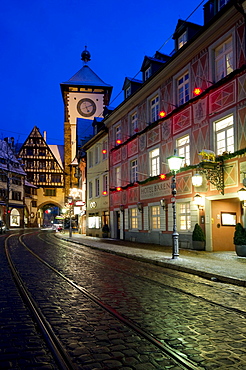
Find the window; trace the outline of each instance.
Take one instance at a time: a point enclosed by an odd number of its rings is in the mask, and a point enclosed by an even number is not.
[[[138,117],[136,111],[135,113],[131,115],[131,135],[134,135],[137,131],[138,133]]]
[[[187,231],[191,228],[191,224],[190,207],[190,203],[186,202],[188,203],[178,203],[177,205],[179,209],[179,229],[183,231]]]
[[[29,155],[33,155],[33,149],[31,148],[27,148],[26,150],[26,154]]]
[[[151,75],[151,67],[148,67],[145,71],[145,76],[144,74],[145,80],[146,81]]]
[[[51,182],[56,183],[60,183],[61,181],[61,175],[59,174],[51,174]]]
[[[157,95],[155,98],[150,101],[150,117],[151,123],[157,121],[159,117],[158,115],[159,113],[159,98]]]
[[[115,185],[116,187],[120,187],[121,185],[121,169],[120,167],[116,167],[115,172]]]
[[[99,197],[100,193],[100,185],[99,178],[96,178],[95,181],[95,196],[98,197]]]
[[[190,165],[190,146],[189,135],[184,136],[184,137],[177,139],[176,144],[176,146],[178,150],[178,155],[184,158],[182,162],[181,167],[184,167],[185,163],[186,165]]]
[[[178,79],[177,83],[178,85],[178,104],[179,106],[183,104],[189,100],[189,73],[187,72],[184,74],[179,78]]]
[[[138,229],[138,212],[137,208],[132,208],[128,211],[130,211],[130,228],[133,229]]]
[[[217,81],[221,79],[233,71],[233,56],[232,41],[232,37],[228,39],[222,44],[215,48],[215,80]]]
[[[44,191],[44,196],[56,196],[56,189],[54,188],[45,188]]]
[[[98,216],[89,216],[88,219],[88,228],[94,228],[99,229],[101,226],[101,218]]]
[[[125,98],[129,97],[131,94],[131,89],[130,85],[127,89],[126,87],[125,94]]]
[[[156,229],[160,229],[160,206],[152,206],[151,209],[151,229],[155,230]]]
[[[98,164],[99,162],[99,148],[98,144],[95,148],[95,164]]]
[[[219,4],[218,5],[219,9],[217,10],[219,10],[228,3],[229,0],[219,0]]]
[[[178,39],[178,49],[180,49],[186,42],[187,44],[187,31],[185,31]]]
[[[16,185],[21,185],[21,178],[17,176],[16,176],[12,178],[12,183]]]
[[[39,174],[39,182],[46,182],[46,174]]]
[[[7,175],[1,172],[0,175],[0,181],[5,182],[7,182]]]
[[[103,151],[103,160],[107,159],[108,155],[108,141],[103,141],[102,149]]]
[[[216,153],[217,155],[221,155],[226,151],[234,153],[234,132],[233,119],[233,115],[231,115],[216,122],[215,123],[215,133]]]
[[[135,160],[131,161],[130,164],[130,179],[131,183],[134,183],[138,181],[138,171],[137,173],[138,167],[138,162],[136,158]]]
[[[121,140],[121,126],[119,125],[115,127],[115,139],[117,143],[117,140]]]
[[[91,183],[90,181],[88,186],[89,188],[89,199],[91,199],[93,195],[92,181]]]
[[[103,194],[106,195],[108,194],[108,175],[103,175]]]
[[[150,176],[158,176],[160,173],[160,153],[159,148],[157,148],[149,152],[150,166]]]
[[[89,153],[89,168],[93,167],[93,154],[91,150]]]

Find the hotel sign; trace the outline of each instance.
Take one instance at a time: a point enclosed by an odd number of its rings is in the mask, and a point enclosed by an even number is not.
[[[171,179],[168,181],[164,181],[156,184],[140,187],[140,200],[143,200],[153,198],[161,197],[171,195]]]

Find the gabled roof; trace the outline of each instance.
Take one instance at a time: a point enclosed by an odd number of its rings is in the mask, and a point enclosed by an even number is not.
[[[6,141],[4,140],[0,140],[0,159],[4,159],[6,163],[3,163],[2,164],[0,160],[0,169],[9,172],[17,173],[24,176],[26,175],[25,171],[24,171],[19,162],[15,156],[13,152]],[[10,163],[7,164],[7,161],[8,162]]]
[[[128,77],[125,77],[124,83],[123,85],[123,89],[122,87],[123,91],[129,84],[130,86],[130,83],[132,83],[140,85],[143,83],[142,80],[137,79]]]
[[[183,19],[178,19],[178,21],[172,38],[175,39],[181,35],[187,28],[189,28],[195,31],[199,31],[202,27],[202,26],[195,23],[190,22],[182,20]]]
[[[48,145],[53,154],[58,162],[61,168],[63,168],[64,156],[64,145]]]
[[[151,63],[160,64],[158,65],[163,64],[169,60],[170,58],[170,56],[164,54],[160,54],[163,56],[160,60],[160,58],[145,56],[140,70],[142,73]]]
[[[112,90],[112,85],[107,84],[100,78],[92,70],[88,65],[84,65],[79,71],[66,82],[61,83],[61,87],[63,85],[76,85],[85,86],[104,87],[111,88]]]

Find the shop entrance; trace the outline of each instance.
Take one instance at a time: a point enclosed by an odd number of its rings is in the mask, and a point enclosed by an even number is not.
[[[235,250],[233,239],[235,229],[235,225],[237,222],[241,222],[241,209],[239,200],[237,198],[233,199],[220,200],[216,200],[212,201],[212,233],[213,247],[213,251],[231,251]]]

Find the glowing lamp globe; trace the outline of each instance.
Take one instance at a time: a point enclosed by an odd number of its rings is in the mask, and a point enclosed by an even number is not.
[[[196,187],[200,187],[201,186],[203,182],[203,178],[201,174],[197,173],[193,175],[192,178],[192,185]]]
[[[238,192],[238,194],[240,201],[246,201],[246,188],[241,188]]]
[[[175,148],[174,153],[174,155],[167,158],[168,163],[170,170],[170,171],[175,173],[179,171],[181,167],[184,157],[178,156]]]

